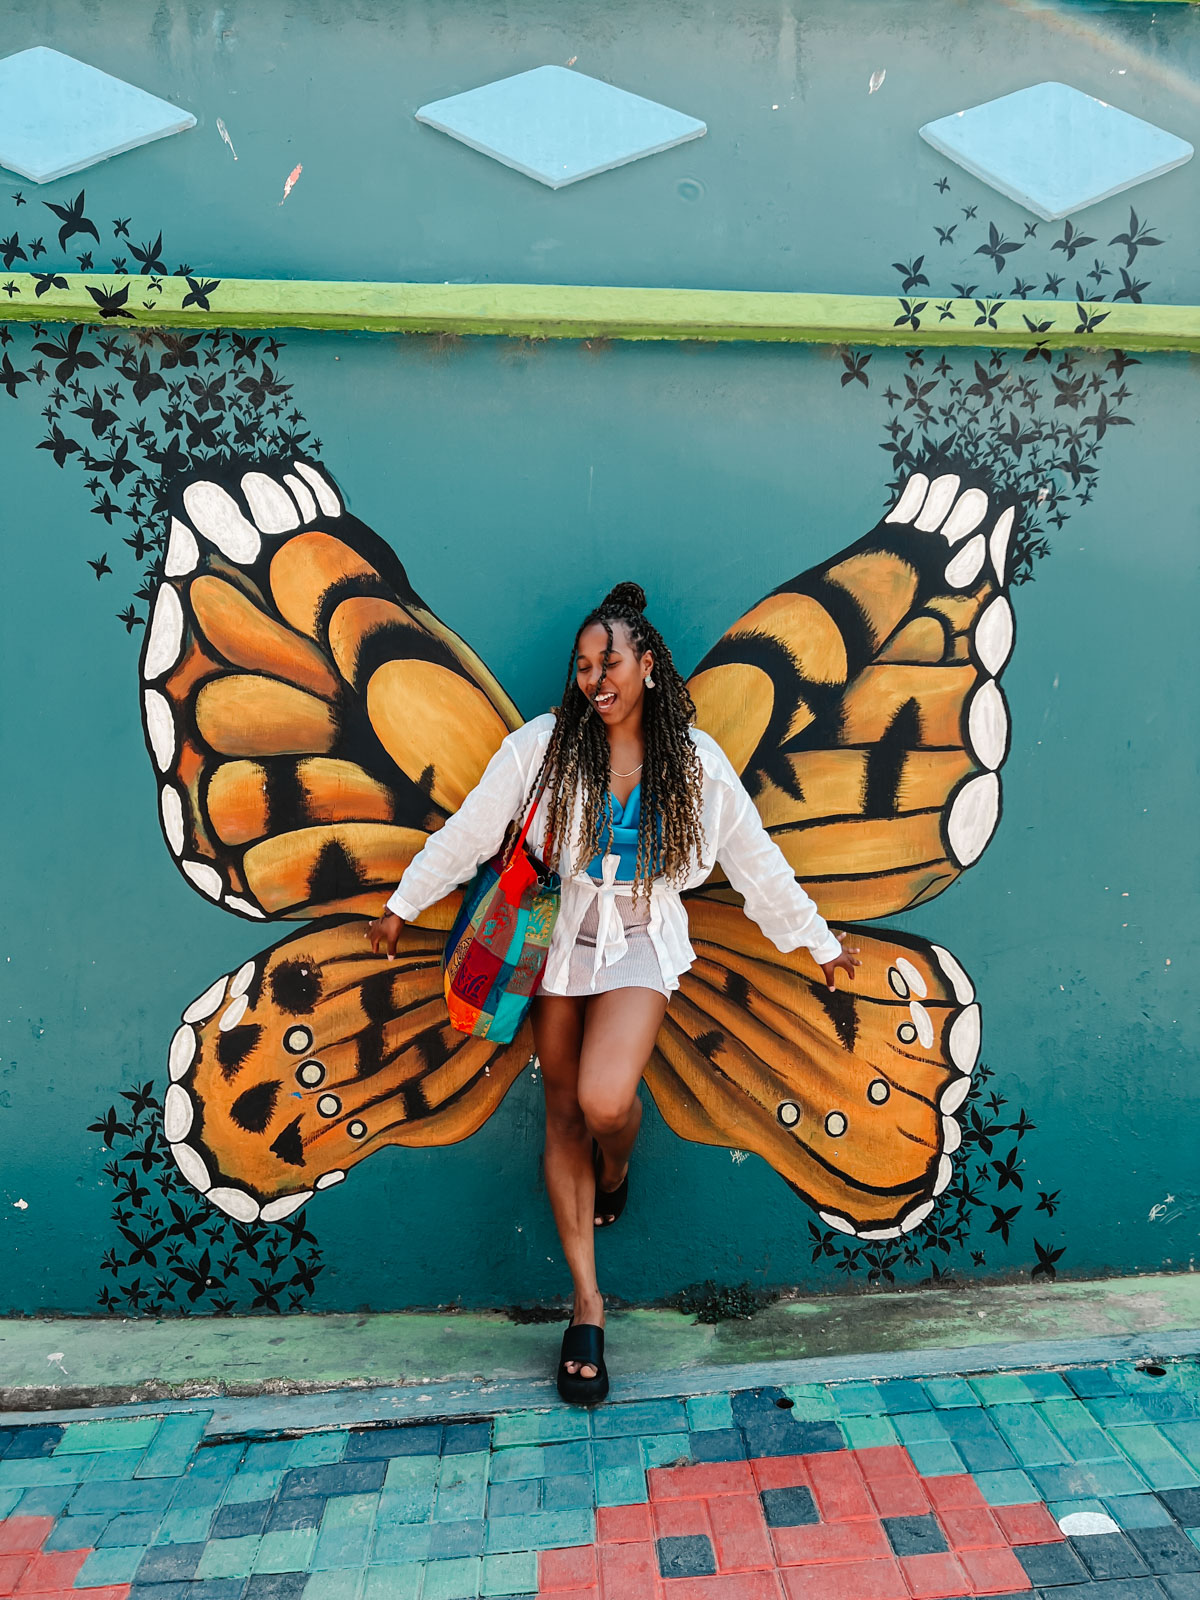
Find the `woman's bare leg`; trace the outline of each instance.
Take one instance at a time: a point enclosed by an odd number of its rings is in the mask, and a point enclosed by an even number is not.
[[[574,1322],[604,1326],[604,1307],[596,1276],[593,1221],[595,1187],[590,1134],[580,1108],[578,1090],[580,1051],[583,1037],[586,1002],[583,998],[543,995],[536,998],[532,1010],[535,1043],[541,1068],[546,1108],[544,1168],[547,1191],[574,1288]],[[588,1378],[596,1376],[596,1367],[568,1362],[568,1370]]]
[[[641,1121],[642,1107],[637,1091],[666,1010],[667,997],[649,988],[627,988],[589,998],[584,1021],[577,1082],[577,1096],[588,1134],[598,1142],[603,1158],[600,1187],[610,1190],[617,1188],[625,1175]],[[595,1224],[608,1216],[596,1201]]]

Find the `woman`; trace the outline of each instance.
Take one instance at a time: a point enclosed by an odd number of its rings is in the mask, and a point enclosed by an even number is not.
[[[411,863],[381,917],[368,928],[372,949],[394,955],[400,928],[469,877],[480,862],[496,853],[509,824],[535,803],[528,846],[562,875],[561,906],[532,1016],[546,1099],[545,1180],[574,1288],[573,1318],[564,1337],[558,1372],[558,1389],[566,1401],[595,1405],[609,1390],[603,1354],[604,1306],[596,1275],[593,1229],[615,1223],[627,1202],[629,1161],[643,1112],[637,1090],[672,992],[694,960],[680,891],[702,884],[718,861],[761,929],[783,952],[807,945],[832,990],[839,968],[852,977],[858,963],[829,929],[765,830],[751,799],[716,742],[691,726],[696,708],[662,638],[644,616],[645,594],[637,584],[621,583],[580,626],[559,711],[535,719],[505,739],[472,794]]]

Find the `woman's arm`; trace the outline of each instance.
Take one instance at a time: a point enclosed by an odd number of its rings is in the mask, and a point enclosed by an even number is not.
[[[857,962],[852,951],[844,951],[839,938],[829,928],[812,899],[794,877],[792,869],[778,846],[771,840],[748,793],[730,767],[720,813],[716,855],[731,884],[744,898],[746,911],[778,949],[785,952],[807,945],[832,990],[836,969],[845,970],[852,979]]]

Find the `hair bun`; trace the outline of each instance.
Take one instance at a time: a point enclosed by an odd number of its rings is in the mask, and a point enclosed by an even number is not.
[[[616,584],[605,597],[601,605],[601,609],[611,606],[626,607],[640,613],[644,613],[647,601],[644,589],[636,582],[626,581]]]

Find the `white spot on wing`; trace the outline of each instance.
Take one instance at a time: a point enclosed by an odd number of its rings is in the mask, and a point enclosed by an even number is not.
[[[953,1164],[948,1154],[944,1154],[939,1157],[937,1173],[933,1192],[935,1196],[940,1195],[944,1192],[951,1182],[953,1173]]]
[[[175,1143],[185,1138],[191,1128],[194,1116],[194,1110],[190,1095],[177,1083],[171,1083],[167,1088],[164,1100],[163,1123],[163,1131],[169,1142]]]
[[[169,1077],[174,1081],[182,1078],[190,1067],[195,1057],[197,1042],[197,1037],[193,1028],[186,1023],[176,1030],[169,1047],[168,1058]]]
[[[951,507],[958,490],[960,480],[957,475],[943,475],[933,480],[920,515],[917,519],[915,525],[917,529],[928,532],[935,531],[939,528]]]
[[[155,761],[159,771],[165,773],[171,764],[175,753],[175,727],[169,703],[163,695],[155,690],[145,690],[143,698],[146,727]]]
[[[172,1144],[171,1149],[177,1164],[185,1179],[202,1194],[206,1194],[210,1189],[212,1181],[205,1163],[196,1150],[186,1143]]]
[[[222,902],[229,908],[246,916],[259,920],[263,920],[265,916],[264,912],[238,896],[227,894]]]
[[[183,1020],[189,1024],[206,1020],[214,1014],[225,995],[227,978],[222,976],[200,995],[183,1013]]]
[[[255,971],[255,961],[251,959],[244,963],[235,974],[230,984],[229,993],[231,998],[237,998],[245,994],[253,979]]]
[[[974,1070],[978,1057],[981,1040],[981,1014],[978,1004],[972,1004],[962,1011],[952,1024],[949,1035],[948,1046],[952,1062],[961,1072],[969,1074]]]
[[[200,890],[214,900],[220,900],[223,887],[223,883],[219,873],[209,865],[195,860],[184,860],[180,864],[184,873]]]
[[[1006,597],[1001,595],[991,600],[984,610],[974,631],[973,642],[979,660],[988,673],[998,674],[1009,659],[1012,650],[1014,635],[1014,621],[1011,607]]]
[[[243,993],[232,1001],[223,1014],[218,1024],[219,1032],[226,1032],[238,1025],[247,1010],[249,1002],[247,996]]]
[[[1009,541],[1016,508],[1009,508],[998,518],[989,540],[990,557],[997,581],[1003,584],[1005,579]]]
[[[819,1215],[821,1220],[829,1227],[838,1232],[851,1235],[855,1233],[854,1226],[844,1217],[830,1212],[820,1211]]]
[[[953,955],[943,947],[932,945],[931,949],[943,973],[949,981],[957,1001],[961,1005],[968,1005],[974,1000],[975,994],[972,982],[961,965]]]
[[[988,509],[988,496],[979,488],[969,488],[960,496],[940,532],[950,545],[954,545],[973,531],[983,519]]]
[[[919,1002],[912,1000],[909,1006],[909,1013],[919,1041],[922,1047],[927,1049],[932,1046],[934,1038],[934,1029],[932,1020],[927,1010]]]
[[[287,473],[283,480],[291,492],[299,508],[301,517],[304,522],[310,522],[316,519],[317,513],[316,501],[308,488],[296,474]]]
[[[928,1200],[909,1211],[901,1220],[900,1225],[902,1232],[909,1232],[916,1228],[930,1215],[934,1208],[934,1200]]]
[[[184,491],[184,504],[197,530],[231,560],[240,563],[252,563],[261,551],[261,539],[257,530],[242,514],[233,498],[217,484],[205,480],[190,484]]]
[[[194,571],[199,561],[199,548],[192,530],[178,518],[171,517],[167,552],[164,565],[164,573],[169,578],[185,576]]]
[[[296,470],[311,487],[322,512],[330,516],[340,516],[342,508],[340,499],[326,478],[308,463],[297,461],[295,465]]]
[[[907,982],[897,963],[895,966],[889,967],[887,975],[889,986],[899,998],[906,999],[910,996]]]
[[[942,1119],[942,1124],[945,1153],[949,1155],[958,1150],[962,1141],[962,1131],[960,1125],[954,1117],[945,1114]],[[943,1097],[943,1108],[945,1104],[945,1097]]]
[[[926,983],[921,973],[907,958],[897,957],[895,961],[895,967],[903,977],[909,988],[913,992],[921,999],[926,998],[928,992]]]
[[[961,867],[968,867],[981,855],[996,828],[999,812],[999,781],[994,773],[985,773],[971,779],[959,789],[952,804],[947,826],[948,843],[955,862]]]
[[[260,1217],[262,1221],[273,1223],[282,1220],[299,1209],[313,1197],[313,1190],[305,1190],[291,1195],[283,1196],[262,1206]]]
[[[916,472],[907,481],[896,505],[884,520],[889,524],[910,522],[923,505],[929,481],[925,475]]]
[[[171,586],[165,584],[160,586],[151,619],[142,674],[148,681],[157,678],[177,663],[182,648],[184,619],[179,596]]]
[[[300,524],[295,505],[286,490],[268,475],[254,471],[245,473],[241,480],[241,488],[258,529],[263,533],[276,534],[292,530]]]
[[[316,1190],[324,1190],[339,1184],[345,1180],[346,1175],[344,1171],[334,1170],[323,1175],[316,1180],[315,1186]]]
[[[258,1202],[244,1190],[231,1187],[217,1187],[209,1190],[207,1196],[208,1201],[236,1220],[247,1222],[257,1220],[260,1210]]]
[[[1008,714],[1002,694],[994,680],[987,680],[975,693],[970,702],[968,713],[968,738],[973,753],[982,765],[993,770],[1002,764],[1007,750],[1009,727]]]
[[[942,1112],[949,1115],[957,1111],[966,1099],[970,1086],[970,1078],[965,1076],[952,1082],[946,1089],[940,1099],[939,1107]]]
[[[969,539],[960,549],[947,565],[945,572],[946,581],[952,588],[963,589],[973,582],[978,576],[982,568],[987,551],[986,541],[982,534],[978,534]]]
[[[184,845],[184,824],[181,798],[178,791],[171,785],[164,785],[160,795],[160,811],[165,835],[172,852],[177,856],[181,855]]]

